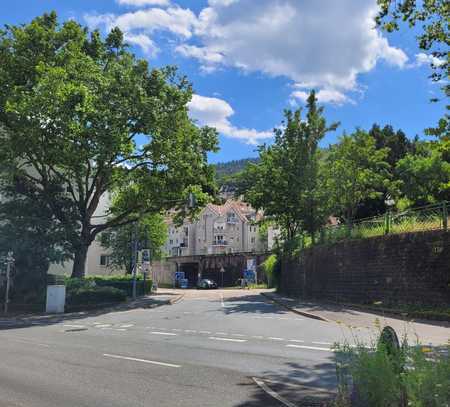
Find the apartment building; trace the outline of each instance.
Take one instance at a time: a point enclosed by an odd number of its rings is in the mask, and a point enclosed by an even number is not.
[[[266,250],[266,239],[260,237],[258,222],[262,217],[262,213],[253,209],[250,205],[243,202],[230,199],[222,205],[209,204],[204,208],[195,222],[187,222],[178,227],[169,220],[169,235],[165,247],[165,252],[170,256],[181,256],[249,252],[261,252]]]

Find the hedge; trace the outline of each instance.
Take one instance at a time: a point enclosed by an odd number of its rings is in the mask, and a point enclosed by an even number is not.
[[[133,277],[129,275],[125,276],[88,276],[83,279],[70,278],[66,278],[65,283],[68,291],[85,287],[112,287],[123,291],[128,297],[132,297]],[[145,294],[144,291],[144,280],[139,276],[136,283],[136,292],[138,296],[150,293],[152,288],[152,280],[147,279],[145,283]]]
[[[95,286],[91,287],[87,286],[68,290],[68,296],[67,294],[66,304],[69,308],[79,306],[114,303],[126,301],[126,294],[122,290],[112,287],[101,287]]]

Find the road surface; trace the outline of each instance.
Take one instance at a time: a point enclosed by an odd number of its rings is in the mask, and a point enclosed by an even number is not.
[[[231,290],[217,290],[205,291],[189,290],[181,302],[152,309],[139,309],[67,318],[53,318],[36,322],[31,326],[0,326],[0,406],[43,407],[146,406],[165,407],[184,406],[300,406],[300,400],[311,393],[311,387],[325,391],[335,388],[335,375],[332,344],[343,339],[343,331],[338,325],[306,318],[290,312],[272,303],[255,291]]]

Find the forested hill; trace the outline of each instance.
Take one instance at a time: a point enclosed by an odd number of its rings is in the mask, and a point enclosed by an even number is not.
[[[225,179],[229,177],[234,175],[243,170],[248,163],[255,163],[259,161],[259,158],[246,158],[248,159],[233,160],[228,162],[215,164],[216,173],[216,177],[219,184],[222,184]]]

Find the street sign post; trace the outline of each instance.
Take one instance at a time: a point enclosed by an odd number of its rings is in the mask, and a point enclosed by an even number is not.
[[[10,284],[11,272],[12,264],[13,266],[15,260],[13,257],[13,251],[9,251],[6,260],[6,289],[5,294],[4,313],[7,314],[8,312],[9,298]]]
[[[223,266],[220,268],[221,278],[221,286],[223,289],[223,278],[225,271],[224,267]]]

